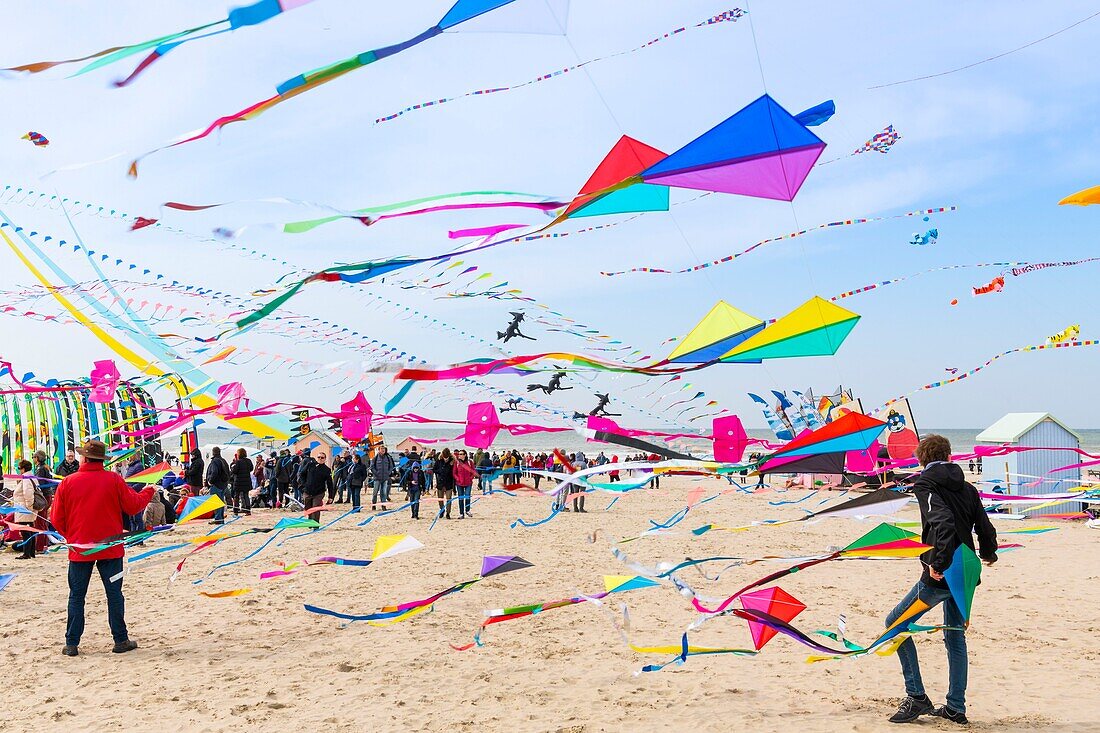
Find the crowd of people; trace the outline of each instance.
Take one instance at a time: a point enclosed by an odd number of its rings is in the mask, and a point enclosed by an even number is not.
[[[364,451],[343,451],[330,457],[328,449],[251,452],[239,447],[227,461],[220,447],[212,447],[206,456],[197,448],[181,460],[169,455],[164,457],[171,468],[155,486],[151,500],[142,511],[122,517],[124,530],[134,533],[156,526],[174,523],[191,497],[214,494],[226,505],[207,516],[212,524],[224,524],[226,514],[250,516],[254,507],[300,511],[309,515],[319,506],[350,503],[350,509],[362,509],[366,487],[372,511],[388,511],[394,506],[393,489],[404,493],[398,506],[408,506],[414,519],[420,519],[422,506],[434,496],[438,518],[456,518],[472,517],[472,493],[490,494],[497,480],[501,489],[516,488],[521,481],[539,491],[546,473],[554,474],[619,463],[621,458],[601,452],[591,459],[582,452],[521,452],[517,450],[411,449],[392,455],[386,446],[377,446],[371,455]],[[73,450],[51,471],[45,452],[37,451],[31,459],[18,462],[19,478],[9,481],[6,493],[0,483],[0,500],[31,511],[4,515],[10,524],[0,537],[0,548],[9,543],[22,559],[31,559],[48,546],[49,517],[55,489],[62,479],[79,471],[80,465]],[[128,460],[115,463],[111,471],[126,480],[147,469],[149,460],[136,451]],[[583,491],[561,492],[554,498],[554,510],[586,512]],[[659,460],[657,455],[638,454],[625,457],[624,462]],[[610,469],[605,475],[609,484],[620,481],[620,470]],[[135,493],[145,490],[145,481],[128,483]],[[659,475],[645,472],[652,486],[659,486]]]

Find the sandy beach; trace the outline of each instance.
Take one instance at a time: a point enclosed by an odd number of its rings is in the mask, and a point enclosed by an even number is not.
[[[680,510],[690,489],[705,486],[707,496],[727,488],[724,481],[678,477],[665,480],[660,491],[632,492],[605,512],[610,496],[591,497],[588,514],[563,514],[536,529],[509,528],[514,518],[541,519],[549,509],[546,498],[494,496],[475,502],[472,519],[431,522],[401,513],[358,527],[353,516],[322,532],[275,546],[194,586],[216,564],[243,557],[268,539],[264,534],[229,540],[191,558],[175,583],[168,580],[175,563],[135,564],[125,581],[128,623],[139,650],[113,656],[100,585],[93,579],[87,630],[77,659],[62,657],[66,561],[58,553],[22,564],[0,556],[0,571],[20,574],[3,593],[7,718],[23,730],[156,730],[160,731],[293,730],[628,731],[745,729],[810,733],[884,730],[903,688],[896,656],[806,664],[807,649],[780,635],[755,658],[703,655],[658,673],[632,674],[644,664],[666,662],[670,655],[638,655],[625,647],[606,612],[585,603],[489,627],[484,647],[458,653],[449,646],[469,643],[484,610],[602,591],[602,576],[627,574],[602,536],[593,544],[586,539],[597,527],[618,538],[634,535]],[[1021,545],[984,574],[968,636],[971,662],[967,709],[974,731],[1097,731],[1088,701],[1099,654],[1095,649],[1098,568],[1080,560],[1094,556],[1098,534],[1079,524],[1060,523],[1054,533],[1003,536]],[[839,519],[693,536],[689,529],[711,522],[737,526],[758,519],[795,517],[827,498],[825,491],[798,504],[770,506],[806,496],[796,492],[723,496],[692,509],[673,535],[643,538],[621,547],[644,564],[718,555],[809,555],[849,543],[876,523]],[[808,608],[794,623],[803,630],[836,629],[839,614],[847,615],[847,637],[862,643],[875,638],[885,615],[918,576],[917,560],[829,562],[778,582]],[[422,598],[477,575],[483,555],[520,555],[535,566],[491,578],[437,602],[434,611],[384,629],[307,613],[304,602],[350,613],[369,613],[385,605]],[[613,595],[609,600],[628,604],[636,645],[673,645],[697,614],[669,585]],[[363,568],[316,565],[290,577],[259,581],[258,574],[286,562],[328,555],[366,559],[378,535],[410,533],[426,546]],[[683,575],[702,595],[724,596],[783,565],[759,564],[731,569],[713,583],[692,569]],[[725,617],[710,622],[690,638],[694,645],[752,647],[745,622]],[[947,679],[941,639],[932,635],[918,640],[926,685],[934,701],[942,701]],[[200,534],[209,527],[197,524],[160,538],[146,549]],[[282,512],[259,511],[233,526],[270,526]],[[252,587],[249,595],[214,600],[198,593]],[[952,724],[922,717],[918,729],[952,729]],[[1016,528],[1030,522],[999,522],[998,528]],[[912,505],[897,518],[917,519]]]

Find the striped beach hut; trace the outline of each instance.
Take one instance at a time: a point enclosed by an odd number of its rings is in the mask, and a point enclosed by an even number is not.
[[[1033,495],[1069,491],[1080,485],[1082,469],[1076,468],[1060,471],[1054,469],[1079,462],[1079,456],[1071,451],[1054,449],[1075,449],[1080,447],[1080,436],[1051,414],[1040,412],[1008,413],[976,436],[980,445],[1038,448],[984,459],[982,477],[986,481],[998,480],[1014,494]],[[1067,513],[1081,510],[1075,501],[1041,509],[1039,513]]]

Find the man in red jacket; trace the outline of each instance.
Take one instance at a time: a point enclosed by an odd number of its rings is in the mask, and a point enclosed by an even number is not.
[[[124,653],[137,648],[136,642],[130,640],[124,618],[124,601],[122,586],[124,547],[118,544],[88,555],[82,554],[85,550],[124,533],[123,516],[141,514],[155,494],[152,484],[138,493],[126,485],[120,474],[105,470],[106,448],[102,441],[90,440],[76,450],[84,459],[77,472],[63,479],[56,492],[50,518],[57,531],[65,537],[70,547],[69,554],[68,583],[70,590],[65,645],[61,653],[67,656],[77,656],[79,642],[85,626],[84,611],[86,595],[94,566],[98,569],[106,593],[109,623],[114,641],[113,653]]]

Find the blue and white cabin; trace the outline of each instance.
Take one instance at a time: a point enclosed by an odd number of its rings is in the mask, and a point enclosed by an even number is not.
[[[996,457],[983,458],[982,479],[986,481],[999,480],[1012,494],[1035,495],[1070,491],[1081,485],[1081,469],[1077,468],[1055,472],[1056,468],[1080,462],[1080,455],[1067,450],[1029,450]],[[976,438],[979,444],[1034,448],[1065,449],[1076,449],[1080,447],[1080,436],[1049,413],[1034,412],[1030,413],[1009,413],[982,432]],[[1039,510],[1036,514],[1076,512],[1081,510],[1078,502],[1068,502]]]

